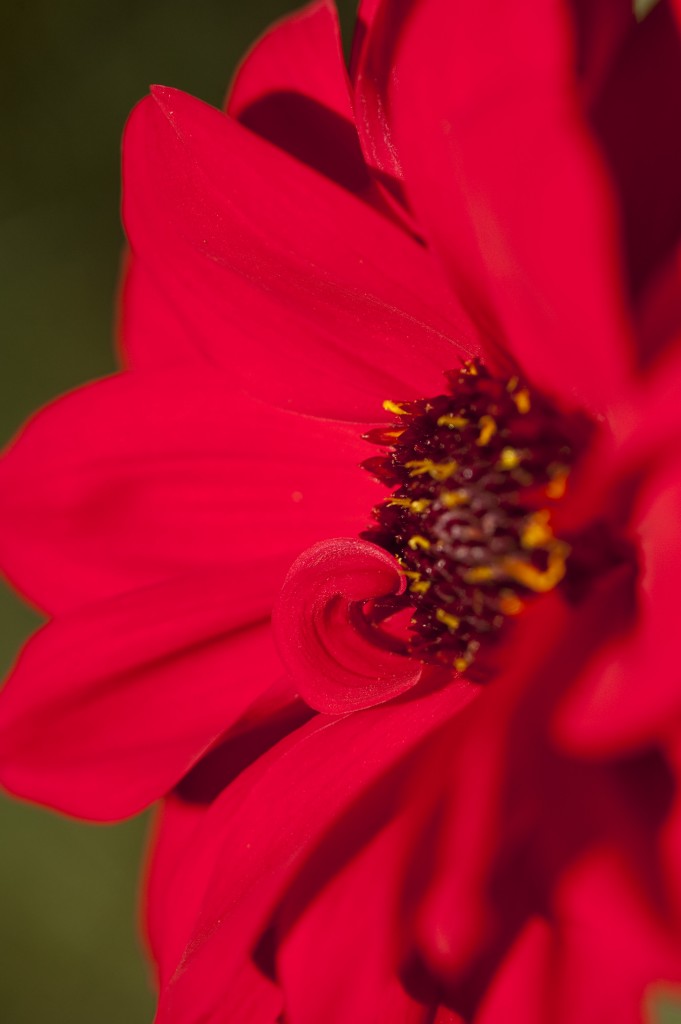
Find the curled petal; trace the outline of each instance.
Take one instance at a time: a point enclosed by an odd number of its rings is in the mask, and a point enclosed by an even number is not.
[[[318,543],[303,553],[293,565],[285,581],[275,609],[275,629],[281,657],[295,680],[300,693],[311,706],[324,713],[341,714],[382,703],[412,687],[421,676],[420,664],[382,645],[383,635],[377,629],[373,638],[367,636],[371,626],[362,627],[361,609],[364,603],[373,599],[401,593],[404,589],[404,579],[394,558],[373,544],[353,539],[341,538]]]

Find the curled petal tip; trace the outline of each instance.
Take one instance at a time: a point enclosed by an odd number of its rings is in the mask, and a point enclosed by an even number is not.
[[[275,631],[280,654],[304,699],[314,708],[327,714],[343,714],[385,702],[412,687],[420,678],[422,667],[420,663],[391,649],[387,637],[367,624],[360,613],[365,602],[402,593],[405,582],[396,560],[374,544],[356,539],[340,538],[318,543],[301,554],[290,569],[277,601],[274,616]]]

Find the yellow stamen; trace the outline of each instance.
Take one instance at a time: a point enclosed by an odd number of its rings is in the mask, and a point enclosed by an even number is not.
[[[446,414],[440,417],[437,421],[437,426],[447,426],[453,428],[460,428],[468,425],[468,419],[460,415]]]
[[[431,504],[431,500],[426,498],[422,498],[411,501],[409,506],[411,511],[416,513],[420,513],[426,510]]]
[[[514,392],[517,387],[520,379],[516,376],[512,376],[509,380],[507,384],[507,391],[510,393]]]
[[[454,660],[454,667],[457,671],[462,672],[466,671],[470,664],[470,662],[467,658],[459,657]]]
[[[431,546],[429,541],[424,537],[420,535],[413,535],[408,541],[408,546],[413,550],[419,549],[428,550]]]
[[[523,415],[527,414],[531,408],[531,402],[529,393],[527,389],[522,389],[513,395],[512,398],[520,414]]]
[[[566,567],[566,559],[570,546],[558,541],[549,554],[547,569],[539,570],[534,566],[519,559],[512,558],[504,559],[501,566],[507,575],[536,593],[544,593],[553,589],[565,577]]]
[[[436,611],[435,616],[438,621],[446,625],[450,630],[454,631],[460,627],[460,620],[455,616],[447,612],[443,608],[438,608]]]
[[[409,586],[410,592],[420,594],[424,594],[430,589],[431,585],[431,581],[417,581],[413,583]]]
[[[398,403],[388,399],[381,404],[384,410],[398,416],[406,415],[408,414],[407,410],[403,408],[403,406]]]
[[[473,376],[478,376],[478,370],[476,365],[474,361],[469,360],[464,363],[462,369],[462,373]]]
[[[478,446],[486,446],[497,431],[497,424],[493,417],[489,415],[483,415],[479,420],[478,425],[480,428],[480,434],[476,442]]]
[[[410,476],[414,477],[420,475],[429,474],[434,479],[441,482],[449,478],[455,472],[458,467],[457,462],[453,460],[445,463],[437,463],[429,459],[423,459],[421,460],[413,460],[405,463],[406,468],[410,470]]]
[[[394,497],[387,500],[387,505],[392,506],[396,506],[408,508],[410,507],[412,503],[411,499],[402,497]]]

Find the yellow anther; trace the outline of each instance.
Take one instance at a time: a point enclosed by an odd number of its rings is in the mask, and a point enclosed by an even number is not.
[[[412,583],[409,588],[410,592],[418,594],[423,594],[427,592],[431,586],[431,581],[417,581]]]
[[[454,667],[456,671],[463,672],[469,667],[470,663],[468,659],[461,657],[457,657],[454,662]]]
[[[478,376],[478,370],[476,365],[474,361],[468,359],[463,365],[462,369],[462,373],[473,376]]]
[[[513,395],[512,398],[517,408],[519,413],[523,415],[528,413],[531,408],[531,402],[529,392],[527,389],[522,389]]]
[[[447,426],[453,428],[458,428],[465,427],[470,422],[464,416],[451,414],[444,414],[437,421],[437,426]]]
[[[513,591],[505,589],[501,591],[500,595],[499,606],[501,612],[505,615],[510,616],[514,616],[520,613],[524,607],[522,602]]]
[[[512,376],[509,380],[507,384],[507,391],[510,393],[514,392],[517,387],[520,379],[516,376]]]
[[[409,413],[400,404],[391,400],[387,399],[382,404],[383,409],[388,412],[399,416],[406,415]]]
[[[489,415],[483,415],[479,420],[478,425],[480,428],[480,433],[476,443],[479,446],[486,446],[497,431],[497,424],[493,417]]]
[[[450,630],[454,631],[458,629],[460,625],[460,620],[455,616],[447,612],[443,608],[438,608],[435,613],[435,616],[438,621],[446,625]]]
[[[549,554],[547,568],[543,570],[539,570],[534,566],[519,559],[511,558],[505,559],[502,563],[503,570],[510,577],[536,593],[544,593],[553,589],[565,577],[566,565],[566,559],[570,547],[562,542],[557,542]]]
[[[549,525],[550,513],[546,510],[541,510],[528,517],[520,537],[522,547],[529,550],[547,547],[555,538],[550,526]]]
[[[410,470],[410,476],[414,477],[421,475],[428,474],[435,480],[440,482],[446,480],[455,472],[458,467],[457,462],[453,460],[445,463],[438,463],[428,459],[412,460],[405,463],[405,467]]]
[[[546,488],[546,493],[549,498],[554,499],[559,499],[563,497],[565,493],[569,474],[569,470],[562,468],[556,471],[552,476],[552,478]]]
[[[382,434],[382,438],[396,440],[405,432],[403,428],[390,431],[384,431]]]
[[[466,570],[462,575],[465,582],[475,584],[473,583],[487,582],[495,577],[494,569],[490,566],[477,566]]]
[[[408,541],[408,546],[413,550],[421,549],[428,550],[431,545],[427,538],[420,535],[413,535]]]
[[[431,505],[431,500],[426,498],[420,498],[422,499],[417,499],[410,502],[410,511],[417,513],[421,513],[427,509]]]
[[[411,507],[412,503],[411,499],[402,497],[393,497],[387,500],[387,505],[391,506],[395,506],[409,508]]]
[[[469,495],[463,488],[455,491],[445,491],[439,496],[439,500],[445,508],[450,509],[466,504],[469,500]]]
[[[402,569],[402,574],[409,579],[414,580],[419,580],[421,577],[421,573],[419,572]]]
[[[499,468],[506,470],[511,470],[517,467],[521,461],[521,453],[517,450],[511,447],[506,447],[501,451],[499,460],[497,464]]]

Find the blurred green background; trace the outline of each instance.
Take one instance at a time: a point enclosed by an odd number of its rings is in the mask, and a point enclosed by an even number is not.
[[[0,17],[0,97],[2,124],[0,135],[0,331],[3,363],[0,439],[4,443],[32,410],[60,392],[114,369],[111,325],[122,239],[119,221],[119,140],[126,115],[152,82],[177,86],[219,105],[238,58],[271,20],[298,5],[280,0],[251,0],[246,6],[231,0],[119,0],[102,2],[36,0],[30,5],[4,5]],[[147,822],[144,818],[113,827],[86,826],[0,796],[0,1018],[4,1024],[142,1024],[151,1020],[154,1003],[137,929],[137,888]],[[37,619],[4,589],[0,593],[0,667],[5,670]],[[662,999],[656,1017],[661,1024],[681,1021],[669,1002]],[[354,4],[340,4],[347,40]]]
[[[0,442],[5,443],[29,413],[57,394],[113,370],[112,321],[122,239],[119,215],[119,140],[127,113],[152,83],[172,84],[219,106],[238,59],[271,20],[301,5],[284,0],[191,0],[98,0],[36,0],[28,5],[0,4],[0,120],[0,331],[3,369],[0,408]],[[151,1020],[154,1003],[137,929],[137,897],[139,869],[147,826],[146,817],[111,828],[83,825],[0,796],[0,1020],[5,1024],[141,1024]],[[4,671],[38,620],[5,590],[0,590],[0,667]],[[346,31],[351,24],[353,3],[341,5]]]

